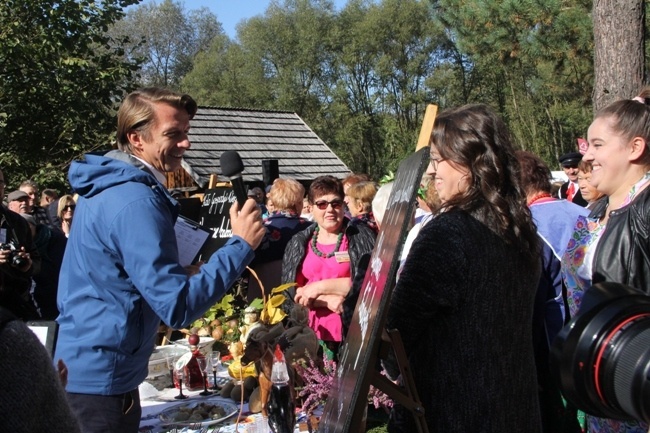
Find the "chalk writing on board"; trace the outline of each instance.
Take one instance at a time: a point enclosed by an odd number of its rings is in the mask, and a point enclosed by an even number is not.
[[[203,227],[212,231],[212,235],[201,251],[203,260],[208,260],[212,253],[225,244],[232,236],[232,230],[229,211],[231,206],[236,200],[236,196],[232,188],[223,188],[219,187],[205,192],[200,211],[200,217],[199,222]]]
[[[212,215],[217,214],[224,214],[224,209],[226,210],[236,201],[236,197],[234,191],[229,188],[224,190],[225,194],[220,194],[220,191],[206,193],[204,197],[203,206],[204,208],[207,207],[207,212]]]

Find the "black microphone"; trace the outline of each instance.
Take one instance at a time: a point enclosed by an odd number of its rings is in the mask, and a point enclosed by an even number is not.
[[[236,151],[229,150],[222,153],[220,157],[220,163],[222,174],[228,178],[232,184],[240,210],[242,209],[247,199],[247,189],[242,178],[242,173],[244,170],[244,166],[240,156]]]

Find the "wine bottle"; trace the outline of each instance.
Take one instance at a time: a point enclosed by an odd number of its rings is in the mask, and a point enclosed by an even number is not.
[[[271,377],[272,385],[269,398],[267,405],[268,421],[270,429],[274,433],[293,433],[295,426],[296,419],[295,410],[295,404],[292,396],[290,380],[284,356],[278,344],[276,345]]]

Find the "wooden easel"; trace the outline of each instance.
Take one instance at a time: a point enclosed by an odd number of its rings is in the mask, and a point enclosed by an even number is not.
[[[399,331],[395,329],[391,330],[384,330],[382,334],[382,340],[379,349],[379,357],[383,359],[387,358],[391,349],[394,353],[399,369],[401,375],[402,383],[401,387],[397,385],[374,369],[370,380],[371,384],[386,394],[399,404],[410,410],[414,418],[418,433],[428,433],[428,429],[424,415],[425,411],[420,401],[401,338]]]
[[[401,162],[396,174],[393,187],[382,223],[359,296],[355,310],[346,338],[339,350],[339,362],[332,389],[325,404],[319,426],[319,433],[355,433],[364,430],[369,387],[371,383],[412,412],[419,432],[428,433],[423,408],[418,396],[405,351],[399,333],[385,330],[386,317],[398,267],[401,250],[415,209],[415,199],[422,176],[429,163],[429,143],[437,109],[436,105],[430,105],[427,109],[417,146],[419,150]],[[395,385],[377,371],[378,360],[386,357],[391,348],[396,356],[404,387]]]

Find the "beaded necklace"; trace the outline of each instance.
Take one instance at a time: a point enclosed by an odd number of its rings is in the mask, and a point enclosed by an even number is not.
[[[547,193],[539,193],[531,198],[527,203],[528,207],[529,206],[541,200],[549,198],[552,198],[551,194]]]
[[[342,240],[343,236],[343,232],[340,232],[338,235],[336,244],[334,250],[330,253],[325,254],[318,249],[317,244],[317,240],[319,232],[320,231],[319,226],[316,226],[312,239],[311,244],[311,248],[315,255],[325,258],[330,258],[334,256],[337,251],[338,253]]]

